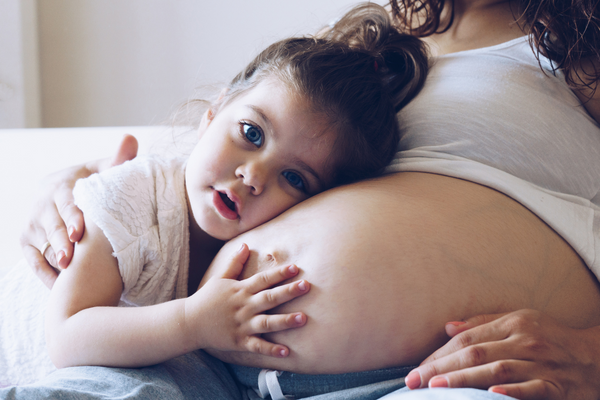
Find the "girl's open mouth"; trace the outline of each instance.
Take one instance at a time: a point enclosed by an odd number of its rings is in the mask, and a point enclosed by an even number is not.
[[[220,197],[228,208],[233,211],[236,211],[236,206],[234,202],[230,199],[229,198],[226,193],[220,192],[219,193]]]
[[[235,220],[239,218],[235,202],[230,199],[225,192],[221,192],[213,189],[213,202],[214,206],[219,214],[224,218],[230,220]]]

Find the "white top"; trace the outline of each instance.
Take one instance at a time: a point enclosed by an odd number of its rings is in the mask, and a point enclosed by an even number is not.
[[[113,249],[113,254],[117,259],[124,286],[121,301],[128,305],[151,305],[187,296],[187,286],[189,259],[189,245],[188,212],[184,180],[185,163],[183,159],[149,156],[139,158],[77,182],[73,192],[76,204],[105,234]]]
[[[396,156],[386,172],[410,171],[428,172],[460,178],[493,188],[511,197],[532,211],[563,237],[583,259],[596,275],[600,277],[600,129],[565,83],[563,74],[552,74],[548,59],[541,58],[542,71],[527,41],[527,36],[495,46],[446,55],[436,58],[422,92],[398,114],[403,134]]]

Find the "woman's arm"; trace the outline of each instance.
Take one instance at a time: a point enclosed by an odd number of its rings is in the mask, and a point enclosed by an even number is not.
[[[84,232],[83,213],[74,205],[72,191],[77,179],[85,178],[92,174],[122,163],[135,157],[138,149],[138,143],[134,136],[125,135],[122,140],[116,153],[113,158],[93,161],[55,173],[44,179],[31,218],[21,235],[20,241],[25,258],[36,274],[48,288],[52,287],[59,273],[53,267],[63,269],[67,267],[71,261],[73,255],[74,243],[80,240]],[[47,259],[40,253],[40,249],[47,240],[53,246],[44,253]]]
[[[301,312],[278,315],[262,315],[265,311],[308,292],[308,282],[301,281],[266,290],[270,287],[295,276],[299,270],[294,266],[275,269],[243,281],[236,281],[249,254],[249,250],[245,245],[236,253],[223,274],[207,283],[204,288],[191,297],[147,307],[117,307],[122,291],[122,283],[116,258],[112,257],[112,247],[100,229],[89,219],[85,219],[86,229],[74,255],[71,267],[61,273],[52,290],[46,321],[47,345],[52,360],[58,368],[79,365],[96,365],[130,367],[150,365],[202,348],[256,352],[267,356],[284,357],[290,353],[287,347],[270,343],[260,338],[260,334],[302,326],[307,320]]]
[[[560,324],[548,316],[533,310],[523,310],[506,314],[481,315],[459,323],[454,322],[446,325],[446,331],[452,339],[429,357],[407,377],[406,382],[411,389],[422,387],[468,387],[485,389],[520,399],[575,399],[579,400],[600,398],[600,326],[584,329],[573,329]]]

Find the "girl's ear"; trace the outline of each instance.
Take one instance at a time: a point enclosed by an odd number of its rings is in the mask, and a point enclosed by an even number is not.
[[[223,88],[221,91],[217,100],[217,103],[220,103],[224,98],[228,91],[228,88]]]
[[[211,107],[203,114],[198,130],[198,133],[200,138],[201,138],[204,132],[208,127],[214,118],[214,113]]]
[[[215,117],[215,112],[212,105],[202,116],[202,120],[200,121],[200,125],[198,128],[198,134],[201,138],[205,130]],[[217,106],[221,103],[227,93],[227,88],[224,88],[219,95],[219,97],[216,102]]]
[[[213,108],[215,106],[213,105],[203,114],[200,125],[198,131],[200,137],[202,137],[203,132],[206,130],[214,118],[216,113]],[[228,89],[224,87],[221,91],[217,100],[215,104],[218,106],[224,98],[227,93]]]

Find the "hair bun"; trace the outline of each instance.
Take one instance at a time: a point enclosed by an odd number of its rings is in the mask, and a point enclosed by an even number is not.
[[[394,108],[397,112],[418,93],[424,82],[428,68],[428,57],[426,45],[419,39],[399,31],[393,24],[388,12],[381,6],[371,3],[365,3],[354,8],[337,21],[321,32],[318,37],[347,45],[352,50],[369,54],[374,58],[375,71],[381,76],[383,82],[393,101]]]

